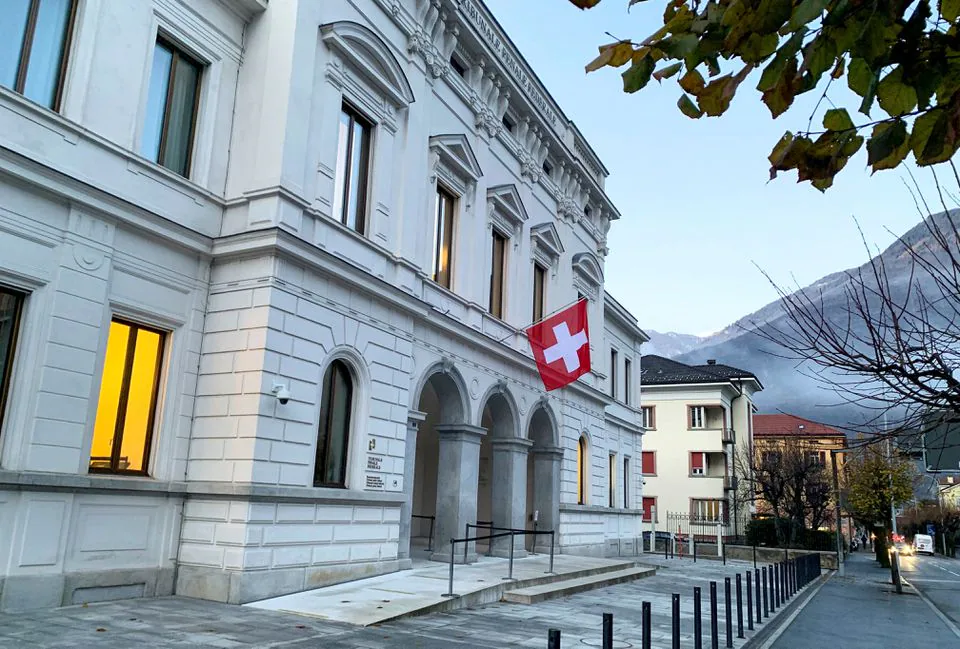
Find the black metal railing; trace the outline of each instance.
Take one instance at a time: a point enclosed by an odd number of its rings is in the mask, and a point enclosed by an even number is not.
[[[454,571],[457,544],[464,544],[463,563],[467,565],[469,554],[469,544],[485,540],[491,541],[495,539],[509,537],[508,574],[503,580],[514,580],[513,573],[515,541],[516,536],[537,536],[542,535],[550,537],[549,569],[546,574],[554,574],[555,538],[555,530],[535,531],[521,529],[496,527],[489,520],[472,524],[468,522],[465,526],[465,537],[460,539],[450,539],[450,550],[448,592],[442,594],[443,597],[460,597],[453,591]],[[480,536],[470,537],[470,528],[477,529],[491,529],[491,534]]]
[[[733,647],[733,621],[736,616],[736,638],[741,639],[746,637],[743,624],[744,602],[742,595],[742,582],[746,583],[747,631],[755,631],[774,614],[775,610],[786,604],[803,589],[821,576],[820,554],[808,554],[735,574],[735,596],[734,598],[731,577],[725,577],[723,582],[724,644],[727,649]],[[709,581],[709,636],[711,649],[720,649],[720,627],[718,615],[718,585],[716,581]],[[701,586],[693,588],[693,648],[703,648],[703,613],[701,603]],[[671,599],[671,647],[679,649],[681,645],[681,594],[673,593]],[[651,603],[644,600],[642,604],[641,631],[641,649],[652,649]],[[602,649],[614,649],[614,619],[612,613],[603,613],[601,645]],[[561,649],[561,630],[549,628],[547,649]]]
[[[428,543],[427,551],[433,551],[434,534],[435,522],[436,516],[431,516],[411,514],[412,519],[430,520]]]

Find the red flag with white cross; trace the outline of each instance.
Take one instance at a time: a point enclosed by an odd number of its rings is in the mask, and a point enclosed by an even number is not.
[[[554,390],[569,384],[591,369],[587,309],[587,300],[583,299],[569,307],[529,327],[526,331],[538,369],[546,391]]]

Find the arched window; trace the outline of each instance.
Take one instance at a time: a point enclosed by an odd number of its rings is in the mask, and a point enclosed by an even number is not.
[[[586,437],[581,437],[578,442],[577,465],[577,482],[578,504],[586,504],[587,493],[587,460],[588,458]]]
[[[342,360],[334,360],[324,375],[314,477],[314,486],[345,488],[351,413],[353,402],[353,383],[349,369]]]

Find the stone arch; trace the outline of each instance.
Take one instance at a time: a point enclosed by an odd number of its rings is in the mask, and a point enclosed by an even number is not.
[[[505,381],[499,381],[491,386],[479,401],[481,405],[478,415],[478,425],[487,430],[487,438],[523,438],[519,428],[520,416],[517,403]]]
[[[413,398],[411,405],[411,410],[422,410],[422,403],[427,392],[432,390],[440,404],[439,423],[444,424],[464,423],[468,421],[470,409],[467,385],[462,375],[450,360],[443,360],[435,363],[430,366],[422,373],[412,394]]]
[[[364,486],[360,484],[364,471],[364,449],[366,445],[366,437],[370,383],[370,373],[366,362],[362,355],[353,347],[342,345],[332,348],[321,364],[319,392],[316,396],[317,402],[314,424],[315,434],[313,444],[314,459],[316,458],[324,383],[328,370],[335,361],[341,361],[346,368],[352,381],[351,410],[351,419],[348,439],[346,487],[352,489],[360,489]]]
[[[560,445],[560,427],[555,413],[548,400],[542,398],[531,409],[526,425],[526,436],[531,445],[527,460],[526,493],[526,516],[529,526],[537,530],[556,530],[559,524],[559,513],[561,473],[564,452]],[[549,551],[549,538],[539,537],[527,537],[526,548],[539,551]]]
[[[387,44],[370,29],[358,23],[350,21],[342,21],[320,26],[320,37],[326,45],[337,52],[382,92],[395,107],[400,108],[407,106],[415,101],[412,88],[399,62]]]

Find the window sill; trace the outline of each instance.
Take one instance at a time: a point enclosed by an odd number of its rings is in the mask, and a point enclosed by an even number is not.
[[[571,504],[561,504],[560,507],[561,512],[595,513],[604,514],[622,514],[639,516],[643,515],[641,509],[612,507],[593,505]]]

